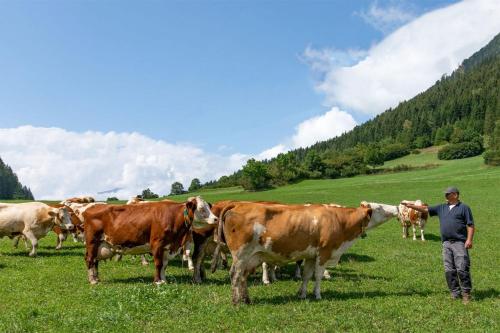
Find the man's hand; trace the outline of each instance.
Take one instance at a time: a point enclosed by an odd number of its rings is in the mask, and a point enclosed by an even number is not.
[[[471,249],[473,246],[472,240],[466,240],[465,244],[464,244],[466,249]]]

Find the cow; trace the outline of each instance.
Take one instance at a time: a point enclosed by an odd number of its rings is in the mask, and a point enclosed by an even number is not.
[[[165,270],[169,258],[175,256],[180,250],[192,227],[202,227],[208,224],[217,224],[217,218],[210,210],[208,203],[198,196],[189,199],[183,203],[167,201],[156,202],[145,205],[111,205],[95,206],[88,209],[83,213],[85,220],[86,254],[85,258],[87,266],[89,284],[95,284],[99,283],[98,270],[98,262],[112,257],[117,254],[139,254],[152,253],[155,266],[154,283],[159,284],[165,283]]]
[[[398,219],[400,220],[403,230],[403,238],[408,238],[408,228],[412,225],[413,235],[413,240],[417,240],[416,233],[416,226],[418,226],[420,230],[421,237],[421,241],[425,241],[424,232],[425,225],[427,221],[428,217],[428,213],[419,212],[411,208],[405,206],[403,203],[409,203],[421,206],[428,206],[420,200],[412,201],[403,200],[399,206],[399,210]]]
[[[71,234],[74,242],[83,241],[84,233],[83,222],[81,221],[70,207],[60,204],[49,204],[50,207],[55,208],[61,208],[65,207],[67,209],[71,222],[74,226],[72,230],[64,229],[58,225],[54,225],[52,230],[57,236],[56,246],[55,249],[58,250],[62,248],[62,243],[65,241],[69,234]]]
[[[227,265],[227,258],[225,258],[225,254],[227,251],[216,244],[217,238],[217,225],[207,225],[202,228],[196,227],[192,229],[192,238],[194,246],[192,255],[193,269],[193,283],[201,283],[205,276],[205,269],[203,265],[203,261],[206,255],[211,253],[214,254],[214,259],[212,265],[212,272],[215,272],[218,264],[218,257],[220,254],[223,258],[223,265]],[[232,203],[237,202],[230,200],[222,200],[224,201],[219,201],[211,205],[211,211],[215,216],[219,216],[223,209]]]
[[[250,303],[247,287],[247,277],[252,270],[263,262],[279,264],[305,259],[303,281],[298,293],[301,299],[306,298],[307,285],[311,277],[315,274],[314,294],[317,300],[321,298],[320,284],[326,264],[334,266],[338,263],[342,254],[361,236],[368,230],[377,226],[397,215],[398,210],[396,206],[374,203],[362,202],[359,208],[350,208],[322,205],[294,205],[251,203],[244,203],[238,204],[222,212],[220,222],[224,237],[232,255],[233,261],[231,268],[232,298],[234,305],[241,302]]]
[[[90,203],[94,203],[95,201],[95,199],[93,197],[89,196],[80,196],[78,197],[73,197],[62,201],[61,204],[70,203],[76,203],[81,204]]]
[[[144,201],[144,199],[140,196],[136,196],[129,199],[126,204],[128,205],[133,204],[137,204],[146,203],[149,201]]]
[[[71,221],[68,211],[65,207],[58,208],[54,208],[40,202],[27,202],[29,203],[11,204],[0,203],[0,238],[6,236],[12,238],[21,235],[30,241],[32,246],[29,256],[34,257],[37,253],[38,240],[46,236],[53,226],[57,225],[63,229],[72,230],[74,226]]]
[[[279,267],[275,265],[269,266],[266,262],[262,262],[262,281],[264,285],[268,285],[272,282],[277,281],[276,275],[276,271]],[[294,279],[302,279],[301,268],[302,263],[303,265],[303,259],[296,262],[295,268]],[[323,274],[323,279],[330,280],[331,276],[325,267]],[[329,204],[323,204],[324,206],[335,207],[346,207],[335,203],[331,203]],[[306,204],[303,206],[310,206],[310,204]]]

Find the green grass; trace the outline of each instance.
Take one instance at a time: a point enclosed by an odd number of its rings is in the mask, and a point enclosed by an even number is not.
[[[126,257],[123,261],[100,263],[101,285],[88,286],[83,258],[83,245],[66,242],[62,250],[54,251],[55,237],[51,235],[41,241],[38,258],[29,258],[22,245],[15,251],[7,238],[0,241],[0,332],[42,331],[47,332],[116,332],[143,331],[147,332],[278,331],[310,332],[347,331],[404,331],[409,332],[434,331],[500,331],[500,304],[499,300],[500,278],[498,248],[500,241],[498,218],[498,198],[500,194],[500,168],[485,167],[480,157],[457,161],[437,162],[442,165],[434,169],[333,180],[313,180],[260,193],[248,193],[236,188],[200,192],[204,198],[211,201],[227,199],[277,200],[291,203],[332,202],[356,206],[363,200],[395,204],[404,199],[421,199],[431,204],[443,202],[442,189],[452,184],[461,188],[463,201],[472,207],[477,227],[474,248],[471,252],[474,301],[468,306],[449,300],[441,260],[441,248],[437,218],[430,219],[426,231],[427,242],[403,240],[398,222],[394,219],[369,233],[367,238],[358,241],[343,258],[339,266],[331,271],[333,279],[322,283],[322,301],[312,300],[312,284],[309,289],[309,300],[299,301],[295,295],[299,285],[288,276],[269,286],[262,286],[257,275],[250,280],[250,295],[254,303],[249,306],[233,307],[230,302],[230,286],[227,271],[208,273],[208,281],[202,285],[191,285],[191,274],[176,260],[170,263],[167,272],[169,283],[158,287],[152,284],[153,267],[141,267],[138,258]],[[406,163],[436,163],[435,152],[425,152],[393,161],[394,165]],[[292,274],[293,264],[284,268],[284,275]],[[188,196],[175,197],[180,200]]]

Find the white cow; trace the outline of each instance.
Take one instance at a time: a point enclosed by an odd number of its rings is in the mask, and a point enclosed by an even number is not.
[[[0,238],[6,236],[11,238],[22,235],[31,242],[32,246],[29,256],[36,256],[38,240],[47,235],[55,224],[66,230],[72,230],[74,227],[72,223],[68,212],[66,208],[53,208],[41,202],[28,202],[30,203],[10,204],[0,203]]]

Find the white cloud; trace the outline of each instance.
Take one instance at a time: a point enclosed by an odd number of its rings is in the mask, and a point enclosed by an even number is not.
[[[397,27],[412,20],[415,16],[414,12],[408,6],[404,7],[404,3],[399,2],[385,7],[379,6],[377,0],[370,5],[369,10],[360,12],[359,14],[365,21],[376,29],[385,33],[387,33]]]
[[[256,160],[261,160],[270,159],[280,154],[280,153],[284,153],[288,150],[287,147],[283,144],[279,144],[275,146],[265,150],[256,156]]]
[[[350,130],[357,124],[353,117],[348,113],[340,110],[336,107],[334,107],[323,115],[305,120],[296,127],[296,132],[292,138],[292,147],[296,148],[309,146],[319,141],[323,141],[340,135],[345,132]]]
[[[356,121],[350,114],[335,107],[334,106],[331,110],[322,115],[316,116],[305,120],[296,126],[294,134],[283,142],[258,154],[255,158],[259,160],[270,159],[280,154],[296,148],[307,147],[312,145],[319,141],[323,141],[340,135],[350,130],[357,125]]]
[[[115,196],[127,198],[138,193],[148,187],[158,194],[168,194],[173,181],[180,181],[187,187],[191,179],[196,177],[204,181],[217,178],[235,171],[243,165],[247,156],[240,154],[225,156],[209,154],[194,145],[186,144],[171,144],[164,141],[152,139],[138,133],[93,132],[77,133],[58,128],[44,128],[28,126],[23,126],[18,128],[0,129],[0,146],[1,158],[14,169],[22,183],[30,186],[37,199],[60,199],[75,195],[86,194],[98,196],[97,192],[118,188],[116,193],[103,194],[99,197]]]
[[[429,87],[445,73],[449,74],[464,60],[489,42],[500,30],[500,2],[487,0],[467,0],[450,6],[432,11],[417,18],[397,30],[367,51],[366,56],[352,65],[333,66],[324,72],[323,79],[317,84],[317,89],[326,94],[326,105],[339,107],[343,109],[369,115],[375,115],[395,106],[400,102],[411,98]],[[314,63],[313,70],[324,69],[325,58],[315,62],[313,57],[308,57]],[[311,54],[311,50],[306,49],[305,54]],[[316,54],[322,54],[320,50]]]

